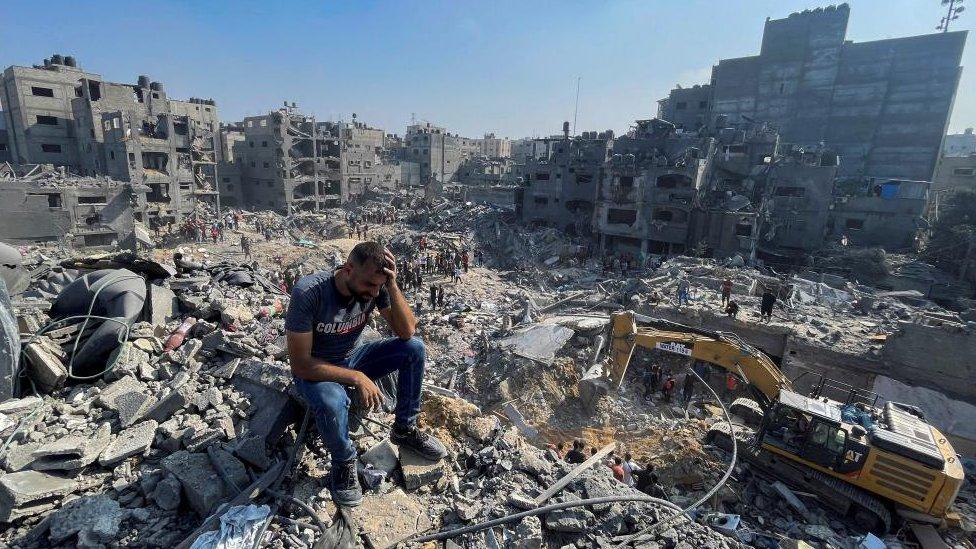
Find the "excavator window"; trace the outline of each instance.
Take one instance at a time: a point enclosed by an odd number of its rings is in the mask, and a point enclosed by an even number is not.
[[[845,449],[847,438],[847,433],[840,425],[817,418],[810,429],[810,433],[799,455],[803,458],[825,467],[832,468],[837,464]]]
[[[780,405],[774,410],[771,421],[765,431],[764,436],[765,441],[793,453],[798,453],[805,443],[813,420],[812,416],[790,407]]]

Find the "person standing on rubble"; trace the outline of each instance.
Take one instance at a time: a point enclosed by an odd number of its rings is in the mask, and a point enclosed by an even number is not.
[[[685,404],[690,403],[691,399],[694,394],[695,382],[695,378],[693,374],[684,373],[684,379],[682,389],[682,399]]]
[[[677,306],[680,307],[684,304],[687,305],[689,304],[689,295],[690,285],[687,279],[682,276],[679,280],[677,286],[677,294],[678,302]]]
[[[289,360],[296,387],[314,414],[317,427],[332,458],[329,488],[336,505],[355,506],[362,502],[362,489],[358,481],[357,452],[349,437],[348,416],[351,401],[346,388],[353,388],[359,404],[368,409],[381,409],[384,398],[375,381],[397,370],[397,393],[394,424],[389,439],[403,451],[410,450],[430,460],[441,460],[448,452],[438,439],[420,430],[416,424],[420,409],[426,354],[424,342],[415,336],[417,321],[397,283],[396,260],[392,253],[375,242],[363,242],[354,247],[344,264],[333,273],[319,272],[301,279],[294,288],[285,321]],[[374,309],[378,310],[396,337],[368,343],[354,348]]]
[[[730,278],[726,277],[723,281],[721,285],[721,296],[722,308],[726,307],[729,303],[733,284]]]
[[[430,305],[432,310],[436,309],[437,305],[437,288],[434,284],[430,284]]]
[[[577,439],[573,441],[572,448],[565,456],[565,461],[570,464],[579,464],[586,461],[586,457],[582,450],[585,446],[581,440]]]
[[[770,288],[766,287],[761,298],[760,309],[760,321],[770,322],[776,299],[775,295],[771,292]]]
[[[444,287],[442,286],[438,286],[437,301],[437,308],[439,309],[443,308],[444,304]]]
[[[662,393],[664,402],[671,403],[674,390],[676,385],[676,381],[673,375],[669,374],[665,380],[662,385]]]
[[[635,473],[641,472],[641,467],[634,462],[630,452],[626,452],[622,463],[623,477],[623,482],[629,487],[634,487],[636,483],[635,478]]]
[[[726,306],[724,311],[726,315],[734,320],[736,319],[739,309],[739,305],[734,301],[730,300]]]

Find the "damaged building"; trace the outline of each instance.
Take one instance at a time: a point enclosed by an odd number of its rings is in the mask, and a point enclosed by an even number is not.
[[[56,243],[70,249],[79,247],[135,250],[137,240],[149,240],[145,230],[137,231],[137,223],[145,220],[149,187],[137,183],[121,182],[101,176],[79,176],[67,174],[63,169],[56,170],[36,165],[13,167],[9,164],[0,164],[0,241],[21,244],[40,242]]]
[[[215,102],[208,99],[177,100],[169,98],[162,83],[141,75],[135,84],[107,82],[100,75],[79,69],[74,57],[57,54],[32,67],[12,66],[4,70],[0,84],[10,158],[16,164],[51,164],[81,175],[106,175],[117,180],[148,185],[146,216],[154,223],[178,222],[200,202],[214,203],[217,193],[217,166],[219,159],[217,136],[219,121]]]
[[[225,127],[223,140],[232,152],[232,171],[239,174],[239,187],[225,192],[230,200],[241,200],[244,207],[284,211],[318,211],[325,207],[338,204],[342,201],[340,161],[340,138],[335,127],[316,121],[315,117],[301,112],[294,103],[285,102],[284,106],[267,114],[245,118],[241,123]],[[235,184],[230,177],[227,183]]]
[[[579,136],[569,137],[569,122],[564,122],[562,139],[550,141],[549,154],[542,158],[531,157],[523,168],[523,185],[521,197],[517,197],[517,211],[524,222],[558,228],[570,235],[588,237],[592,235],[594,215],[597,209],[597,187],[603,175],[614,140],[613,130],[584,132]]]
[[[806,147],[815,147],[823,141],[842,157],[838,174],[843,177],[883,177],[931,182],[962,72],[961,62],[967,31],[959,31],[855,43],[846,39],[851,7],[844,4],[790,14],[787,18],[765,20],[759,55],[721,60],[713,67],[710,84],[695,88],[674,90],[660,105],[660,114],[687,129],[694,129],[701,116],[709,123],[718,115],[728,115],[732,122],[749,121],[766,122],[775,126],[784,141]]]

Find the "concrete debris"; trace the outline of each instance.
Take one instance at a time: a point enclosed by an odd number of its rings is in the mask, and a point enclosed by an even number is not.
[[[605,383],[612,343],[605,313],[625,308],[656,319],[732,334],[778,358],[789,378],[807,370],[837,372],[852,383],[926,395],[922,407],[947,408],[976,397],[972,390],[973,322],[896,284],[881,290],[858,281],[802,270],[786,273],[734,257],[724,260],[648,254],[644,262],[597,256],[587,242],[554,229],[519,226],[503,208],[434,197],[424,200],[401,193],[383,193],[340,208],[283,216],[270,212],[231,212],[237,236],[217,243],[189,242],[177,235],[159,236],[153,258],[115,254],[75,259],[51,246],[23,247],[30,284],[11,304],[24,341],[28,383],[0,404],[0,438],[7,440],[0,483],[0,545],[27,538],[75,546],[173,546],[210,543],[237,509],[272,504],[277,493],[295,497],[315,513],[316,519],[281,498],[264,539],[269,547],[312,547],[328,531],[383,547],[416,532],[452,529],[553,503],[617,495],[649,494],[685,507],[703,496],[723,473],[729,453],[705,441],[709,429],[723,427],[721,412],[698,382],[684,383],[687,358],[657,352],[636,354],[620,389]],[[326,487],[331,463],[311,420],[302,446],[294,443],[303,413],[287,360],[284,326],[289,287],[299,275],[336,268],[358,240],[348,236],[368,221],[368,237],[385,243],[400,261],[401,287],[417,315],[427,354],[421,425],[447,444],[450,456],[434,463],[388,441],[393,409],[372,412],[351,429],[368,487],[361,508],[336,512]],[[731,480],[693,516],[636,540],[645,549],[771,547],[768,543],[839,547],[867,533],[820,501],[740,462]],[[458,537],[446,547],[609,547],[670,515],[671,509],[653,503],[631,501],[572,507]],[[51,309],[63,289],[99,269],[133,272],[147,302],[104,351],[103,372],[67,373],[75,343],[83,345],[102,325],[54,324]],[[976,516],[976,497],[971,480],[963,486],[957,506],[964,525]],[[702,371],[708,384],[732,402],[746,391],[726,393],[725,377],[717,371]],[[758,311],[764,287],[778,296],[772,319],[760,321]],[[621,482],[608,465],[629,452],[636,467]],[[945,423],[953,437],[970,440],[972,422],[962,417]],[[740,311],[729,317],[722,306],[720,288],[727,278]],[[675,375],[676,394],[663,395],[661,381],[646,374]],[[745,401],[733,406],[747,424],[761,414]],[[962,527],[937,533],[951,544],[962,538]],[[213,219],[213,208],[202,203],[195,211],[199,219]],[[281,475],[291,451],[300,447],[292,472]],[[565,453],[575,438],[584,446],[579,456]],[[387,335],[381,321],[364,339]],[[251,239],[246,260],[239,245],[241,235]],[[934,352],[941,340],[960,352]],[[678,299],[679,285],[688,289],[688,301]],[[467,253],[469,268],[454,267]],[[927,348],[925,361],[915,348]]]

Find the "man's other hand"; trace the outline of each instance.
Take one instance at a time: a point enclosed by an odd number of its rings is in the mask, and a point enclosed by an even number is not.
[[[364,374],[360,375],[356,382],[356,386],[361,405],[368,410],[378,410],[382,408],[383,400],[383,396],[378,387],[373,381]]]

